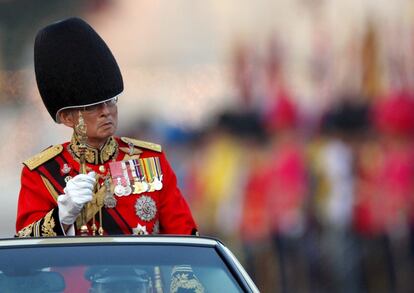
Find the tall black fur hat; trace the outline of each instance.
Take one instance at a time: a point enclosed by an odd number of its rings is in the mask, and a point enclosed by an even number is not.
[[[59,123],[57,116],[59,111],[64,109],[97,104],[110,99],[120,94],[123,90],[123,81],[121,73],[115,58],[106,44],[90,25],[78,18],[70,18],[49,25],[39,31],[36,37],[34,47],[34,60],[36,79],[39,91],[46,108],[54,120]]]

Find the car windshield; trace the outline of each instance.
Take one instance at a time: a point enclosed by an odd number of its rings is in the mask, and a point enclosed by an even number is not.
[[[122,244],[78,245],[67,245],[6,248],[0,250],[0,292],[243,292],[214,247],[164,244]]]

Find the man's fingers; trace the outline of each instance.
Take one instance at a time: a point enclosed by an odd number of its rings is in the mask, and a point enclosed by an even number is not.
[[[91,172],[87,174],[79,174],[72,179],[70,180],[73,182],[84,182],[82,181],[90,182],[94,182],[96,181],[95,176],[95,172]]]
[[[72,182],[72,184],[67,187],[71,190],[82,189],[88,189],[93,190],[94,186],[94,182],[81,181],[79,182]]]

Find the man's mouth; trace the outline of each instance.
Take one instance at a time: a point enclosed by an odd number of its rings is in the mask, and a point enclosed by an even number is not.
[[[113,122],[111,121],[105,121],[107,122],[100,123],[99,127],[112,126],[113,124]]]

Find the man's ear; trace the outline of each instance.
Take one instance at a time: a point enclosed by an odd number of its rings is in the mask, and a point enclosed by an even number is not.
[[[74,111],[68,110],[64,110],[59,113],[59,120],[66,126],[71,127],[69,128],[74,128],[76,124],[77,120],[77,118]]]

